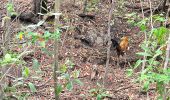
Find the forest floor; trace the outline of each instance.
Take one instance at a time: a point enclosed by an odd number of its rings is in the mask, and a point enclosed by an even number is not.
[[[92,8],[88,8],[88,14],[94,15],[95,19],[82,18],[77,16],[83,12],[83,3],[79,0],[74,4],[71,1],[73,0],[63,0],[61,7],[62,16],[60,19],[62,26],[70,27],[63,30],[61,38],[59,53],[60,64],[58,65],[63,65],[68,58],[74,63],[74,70],[79,70],[80,74],[79,78],[84,84],[83,86],[75,85],[72,91],[64,90],[60,96],[62,100],[81,100],[84,98],[87,100],[95,100],[95,97],[91,97],[89,90],[97,87],[97,83],[101,83],[104,75],[106,59],[106,54],[107,46],[105,41],[107,37],[108,21],[108,14],[110,5],[107,1],[100,4]],[[111,58],[109,66],[109,71],[107,74],[107,83],[106,87],[107,93],[111,95],[104,100],[146,100],[146,94],[141,92],[139,84],[133,82],[136,77],[127,77],[126,70],[132,66],[137,59],[136,55],[135,53],[139,51],[139,45],[143,40],[142,34],[139,34],[139,30],[138,28],[128,24],[126,19],[124,19],[124,15],[132,12],[132,9],[127,9],[126,7],[122,7],[125,9],[119,11],[118,9],[114,13],[115,16],[114,21],[112,26],[111,24],[111,37],[115,37],[120,38],[125,35],[129,37],[129,49],[126,53],[127,55],[120,58],[119,62],[116,60],[117,58],[115,51],[111,48]],[[37,58],[40,63],[42,73],[39,77],[42,79],[38,80],[30,79],[26,80],[36,84],[38,93],[30,94],[32,95],[29,100],[54,100],[53,88],[52,65],[54,59],[42,52],[40,48],[37,47],[36,51],[37,50],[32,58]],[[30,12],[32,6],[31,0],[14,0],[16,5],[15,4],[15,8],[20,12]],[[22,30],[21,26],[24,26],[23,22],[14,21],[11,25],[11,34],[15,35]],[[6,14],[5,6],[7,5],[7,0],[1,0],[0,13],[0,26],[3,18]],[[46,45],[52,52],[53,48],[53,41],[51,41]],[[154,91],[149,91],[149,93],[151,100],[155,100]],[[85,42],[80,39],[83,37],[91,39],[90,43]],[[23,50],[15,46],[10,49],[20,52]],[[27,57],[26,61],[31,69],[31,58]],[[0,27],[0,34],[5,33],[4,28]],[[37,32],[41,31],[42,32],[46,31],[42,28],[36,30]],[[26,88],[19,90],[22,91],[28,92]],[[124,58],[126,59],[128,63],[124,63]],[[117,61],[120,64],[117,67]],[[98,74],[94,75],[96,71]],[[118,6],[114,8],[119,8]]]

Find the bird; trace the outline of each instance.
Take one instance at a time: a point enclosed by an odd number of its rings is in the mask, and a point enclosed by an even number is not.
[[[112,44],[112,48],[113,46],[115,50],[116,50],[118,58],[117,59],[117,66],[119,66],[120,59],[119,61],[120,56],[121,56],[125,55],[126,56],[126,51],[128,49],[129,41],[128,36],[124,36],[120,39],[116,39],[118,38],[111,39]],[[125,57],[124,56],[124,61],[126,64],[127,60],[126,62],[126,57]]]
[[[129,42],[128,36],[123,36],[120,40],[119,42],[119,40],[114,38],[115,39],[111,39],[112,42],[112,46],[116,49],[117,55],[118,57],[123,56],[128,48]]]

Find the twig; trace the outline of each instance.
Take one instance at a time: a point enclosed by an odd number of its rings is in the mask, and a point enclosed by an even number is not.
[[[146,56],[144,56],[143,59],[144,60],[142,64],[142,72],[144,70],[146,62]],[[142,16],[144,20],[144,15],[143,4],[141,0],[140,1],[140,3],[142,11]],[[145,42],[147,40],[146,37],[146,31],[145,34]],[[145,52],[146,52],[146,51],[145,50]]]
[[[168,0],[168,10],[166,14],[166,19],[168,20],[166,20],[164,25],[166,26],[166,25],[168,21],[170,10],[170,2]]]
[[[166,52],[166,56],[164,66],[165,71],[166,70],[168,66],[169,58],[169,56],[170,52],[169,54],[170,50],[170,35],[169,35],[167,47]]]
[[[133,86],[134,85],[127,85],[129,86],[121,87],[119,88],[114,91],[114,92],[118,92],[118,91],[127,89]]]
[[[54,66],[53,73],[54,87],[55,100],[59,100],[59,94],[57,94],[58,90],[57,91],[58,83],[58,78],[57,80],[58,76],[58,73],[57,72],[59,68],[58,62],[59,62],[58,56],[59,54],[59,46],[58,48],[59,44],[59,39],[55,38],[54,51]],[[56,32],[59,30],[57,30],[59,27],[59,16],[55,15],[54,30],[54,32],[58,33]],[[60,0],[55,0],[55,10],[54,8],[56,14],[57,13],[60,11]]]
[[[111,35],[110,31],[111,27],[110,25],[111,23],[111,19],[114,7],[114,1],[112,0],[111,8],[110,8],[108,22],[108,41],[107,54],[107,58],[105,70],[103,82],[103,85],[105,88],[106,84],[105,85],[106,80],[108,71],[110,56],[110,52],[111,42],[111,38],[110,33]]]

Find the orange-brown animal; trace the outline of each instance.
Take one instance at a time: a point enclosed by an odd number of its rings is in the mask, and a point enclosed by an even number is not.
[[[117,48],[116,49],[116,51],[119,58],[120,54],[122,57],[128,48],[129,43],[128,36],[125,36],[121,38],[120,42],[117,42],[119,41],[115,39],[111,39],[113,47]]]

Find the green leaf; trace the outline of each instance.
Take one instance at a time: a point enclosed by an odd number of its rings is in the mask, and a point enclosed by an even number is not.
[[[6,54],[5,56],[5,60],[6,62],[10,62],[12,59],[11,55],[10,54]]]
[[[99,93],[97,96],[97,100],[101,100],[102,98],[102,97]]]
[[[145,51],[150,52],[150,48],[149,48],[145,45],[148,43],[143,43],[141,46],[141,48]]]
[[[102,93],[101,96],[103,97],[110,96],[108,94],[104,93]]]
[[[7,9],[10,13],[14,11],[14,7],[12,3],[8,3],[7,5]]]
[[[76,70],[73,72],[73,77],[76,78],[80,77],[79,76],[80,71]]]
[[[93,88],[95,89],[90,89],[89,91],[92,96],[96,96],[97,90],[98,89]]]
[[[125,14],[125,16],[130,17],[136,16],[136,13],[132,12],[134,13]]]
[[[40,41],[40,46],[44,48],[45,48],[46,42],[44,41]]]
[[[65,62],[65,63],[69,68],[73,68],[75,64],[69,59],[68,58]]]
[[[24,67],[23,73],[24,77],[28,77],[30,72],[29,68],[28,67]]]
[[[143,88],[145,91],[149,90],[149,87],[150,83],[151,82],[148,81],[144,82]]]
[[[146,29],[146,25],[142,24],[140,27],[141,31],[145,31]]]
[[[136,60],[138,61],[135,63],[134,69],[136,69],[142,62],[143,61],[139,59],[140,60]]]
[[[67,83],[66,87],[70,92],[73,88],[73,85],[71,81]]]
[[[33,92],[34,94],[34,92],[38,92],[37,91],[34,84],[30,82],[29,81],[28,85],[32,93]]]
[[[60,68],[61,73],[65,73],[67,70],[68,68],[64,63]]]
[[[66,79],[67,80],[68,80],[70,79],[70,75],[67,73],[66,73],[61,76],[61,77]]]
[[[157,49],[155,53],[157,54],[154,55],[154,59],[155,58],[160,55],[162,55],[163,51],[162,53],[162,50],[158,49],[158,51]]]
[[[61,34],[59,29],[56,29],[54,33],[54,38],[58,40],[60,39],[60,36]]]
[[[127,69],[126,74],[127,72],[128,77],[132,76],[133,72],[133,69]]]
[[[84,84],[78,79],[74,79],[74,82],[82,86]]]
[[[56,88],[56,94],[58,95],[62,92],[63,88],[62,90],[62,86],[63,85],[59,84],[58,85]]]
[[[34,70],[39,70],[39,67],[40,65],[37,59],[33,59],[33,66],[32,66]]]
[[[52,34],[48,31],[46,31],[43,36],[43,39],[44,37],[46,41],[47,40],[51,38]]]

